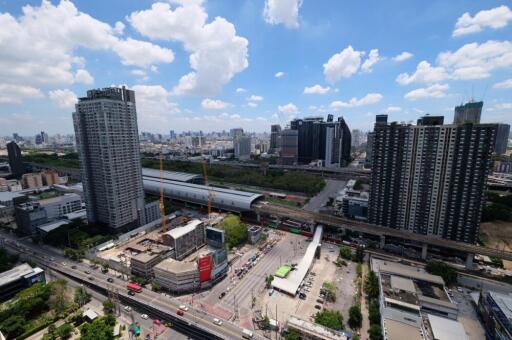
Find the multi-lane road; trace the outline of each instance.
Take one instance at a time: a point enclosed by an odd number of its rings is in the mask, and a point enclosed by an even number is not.
[[[27,240],[20,240],[12,236],[1,233],[0,236],[3,240],[4,246],[10,249],[20,253],[42,267],[51,269],[104,294],[108,294],[109,291],[117,293],[119,299],[123,304],[132,306],[145,311],[149,314],[163,320],[168,321],[172,324],[172,328],[195,339],[242,339],[242,329],[235,325],[226,321],[220,326],[213,324],[214,317],[202,310],[188,306],[189,310],[181,317],[176,314],[179,307],[183,303],[176,299],[146,289],[130,297],[126,288],[126,282],[92,269],[84,264],[71,261],[50,250],[34,244]],[[258,334],[254,334],[254,339],[263,339]],[[109,277],[114,282],[108,282]]]

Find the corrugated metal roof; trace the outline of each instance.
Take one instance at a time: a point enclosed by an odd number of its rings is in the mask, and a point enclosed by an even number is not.
[[[469,339],[465,331],[463,326],[460,322],[430,314],[428,314],[428,317],[431,329],[435,339],[438,340],[467,340]]]
[[[202,179],[202,176],[197,174],[192,174],[183,172],[169,171],[163,171],[163,178],[169,180],[181,182],[191,182],[195,180]],[[143,168],[142,173],[143,177],[150,177],[160,179],[160,170],[149,168]]]
[[[202,221],[201,221],[197,219],[190,221],[187,225],[180,227],[175,228],[168,231],[166,233],[174,239],[177,239],[191,232],[196,229],[196,227],[202,223]]]

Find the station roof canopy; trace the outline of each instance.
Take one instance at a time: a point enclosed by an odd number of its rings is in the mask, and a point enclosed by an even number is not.
[[[203,178],[201,175],[182,172],[170,171],[162,171],[163,179],[175,181],[179,182],[183,182],[194,183],[203,182]],[[143,177],[153,178],[160,179],[160,170],[156,169],[148,168],[143,168],[142,173]]]

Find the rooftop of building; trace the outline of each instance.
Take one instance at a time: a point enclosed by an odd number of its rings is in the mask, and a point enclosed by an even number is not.
[[[512,295],[508,294],[508,295],[496,292],[491,291],[489,293],[492,298],[501,310],[509,320],[512,320]]]
[[[434,339],[439,340],[468,340],[469,338],[465,331],[463,325],[459,322],[451,319],[445,318],[430,314],[428,314],[427,317],[429,322],[430,330],[432,333]]]
[[[37,268],[33,268],[29,265],[26,263],[22,264],[2,273],[0,273],[0,287],[15,281],[30,274],[41,271],[41,269]],[[38,269],[37,271],[34,269]]]
[[[387,334],[387,339],[398,340],[424,340],[425,338],[422,332],[421,328],[416,327],[412,325],[401,322],[391,319],[385,318],[383,321],[384,327],[383,331]]]
[[[59,221],[55,221],[44,224],[37,227],[37,229],[38,229],[46,233],[58,228],[63,225],[68,224],[71,222],[68,220],[57,220]]]
[[[170,230],[165,233],[166,234],[172,237],[173,239],[177,239],[191,232],[196,229],[199,225],[203,223],[200,219],[195,219],[190,221],[184,226],[175,228]]]
[[[137,254],[131,257],[132,265],[134,260],[135,261],[140,263],[144,263],[144,264],[149,262],[160,256],[162,252],[163,251],[160,250],[156,251],[150,251]]]
[[[196,174],[192,174],[183,172],[169,171],[163,171],[161,176],[165,179],[180,182],[196,182],[203,179],[202,175]],[[160,170],[149,168],[142,168],[142,175],[147,177],[151,177],[159,179],[161,174],[160,175]]]
[[[399,276],[405,277],[437,284],[444,286],[444,280],[439,276],[430,274],[425,272],[423,268],[410,266],[402,264],[396,262],[388,261],[372,258],[372,269],[377,272],[392,274]]]
[[[4,192],[0,192],[0,202],[11,201],[16,198],[22,197],[24,196],[16,192],[12,192],[6,191]]]
[[[197,263],[195,262],[178,261],[171,258],[169,258],[164,260],[155,266],[154,268],[170,272],[179,273],[192,272],[190,271],[196,272],[197,270]]]
[[[49,198],[39,199],[39,203],[42,205],[47,205],[60,202],[66,199],[81,200],[81,196],[75,193],[65,193],[65,194],[52,197]]]
[[[87,216],[87,214],[86,209],[82,209],[64,215],[64,217],[68,220],[72,220],[82,218],[86,218]]]
[[[344,333],[335,331],[331,329],[318,324],[307,321],[299,318],[295,316],[290,316],[287,321],[287,326],[301,330],[311,334],[315,334],[317,337],[328,340],[346,340],[347,336]]]

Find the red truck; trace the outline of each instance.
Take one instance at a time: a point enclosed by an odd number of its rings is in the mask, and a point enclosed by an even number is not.
[[[139,293],[141,292],[143,287],[134,282],[129,282],[127,285],[127,289],[130,291],[134,292]]]

